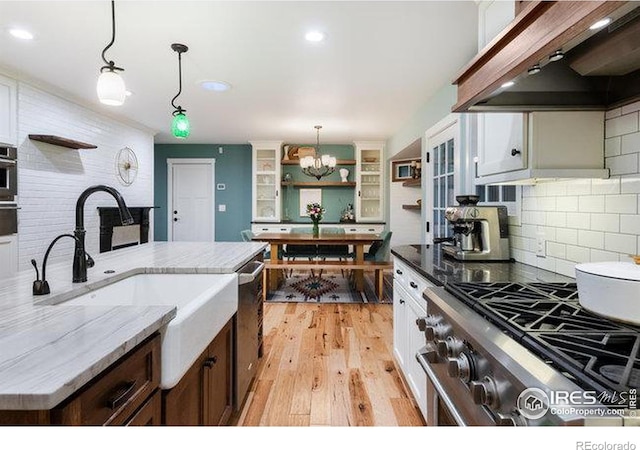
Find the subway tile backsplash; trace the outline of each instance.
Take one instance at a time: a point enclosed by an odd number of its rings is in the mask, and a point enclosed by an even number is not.
[[[522,196],[521,226],[511,226],[512,256],[518,261],[573,277],[575,263],[609,261],[630,261],[629,255],[640,253],[640,101],[624,107],[606,112],[605,133],[605,163],[612,173],[610,179],[560,181],[523,187]],[[545,258],[536,255],[537,241],[541,236],[546,240]]]

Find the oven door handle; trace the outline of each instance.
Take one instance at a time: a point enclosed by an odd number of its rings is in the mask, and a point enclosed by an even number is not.
[[[0,158],[0,167],[8,168],[16,165],[16,160],[10,159]]]
[[[459,426],[467,426],[467,424],[459,413],[454,404],[445,392],[443,387],[430,367],[428,362],[425,357],[426,351],[426,347],[424,347],[418,351],[415,356],[420,365],[433,385],[442,401],[444,402],[453,418]]]
[[[15,206],[0,206],[0,210],[17,210],[21,209],[21,207]]]

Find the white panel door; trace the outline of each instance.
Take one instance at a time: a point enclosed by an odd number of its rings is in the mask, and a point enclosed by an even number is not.
[[[494,174],[527,168],[527,149],[524,138],[526,131],[524,114],[502,113],[486,113],[478,117],[478,154],[477,177],[486,176]]]
[[[169,235],[169,240],[176,241],[215,241],[214,224],[214,166],[212,162],[201,163],[175,162],[170,164],[171,174],[171,182],[170,223],[171,231]]]
[[[0,143],[15,146],[17,145],[17,85],[15,81],[0,75]]]

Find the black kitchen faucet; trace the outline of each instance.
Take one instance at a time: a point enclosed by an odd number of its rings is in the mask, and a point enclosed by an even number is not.
[[[109,186],[103,185],[96,185],[88,188],[80,194],[76,204],[76,224],[74,232],[75,240],[75,246],[73,264],[73,283],[87,282],[87,258],[85,250],[85,236],[86,232],[84,228],[84,206],[87,198],[92,194],[96,192],[106,192],[113,196],[117,202],[121,218],[122,224],[127,225],[133,224],[134,220],[131,215],[121,194],[115,189]]]

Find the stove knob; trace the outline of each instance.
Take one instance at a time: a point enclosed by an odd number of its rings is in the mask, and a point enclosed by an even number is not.
[[[485,376],[482,381],[471,381],[471,391],[474,403],[478,405],[494,406],[495,407],[499,405],[496,385],[494,379],[488,376]]]
[[[425,336],[427,341],[438,341],[446,339],[452,333],[452,329],[451,325],[439,323],[431,326],[427,326],[425,330]]]
[[[444,340],[437,343],[438,354],[443,358],[453,358],[460,354],[464,348],[463,342],[453,336],[449,336]]]
[[[466,354],[462,353],[457,357],[453,358],[448,358],[448,375],[453,378],[459,378],[465,382],[469,382],[472,377],[472,366],[471,362]]]
[[[430,315],[425,316],[427,317],[423,317],[416,319],[416,323],[420,331],[424,332],[425,331],[427,326],[431,326],[436,325],[442,321],[442,319],[440,316]]]
[[[517,412],[513,411],[514,412],[503,414],[505,413],[498,413],[496,419],[496,426],[526,426],[527,424],[525,419]]]

